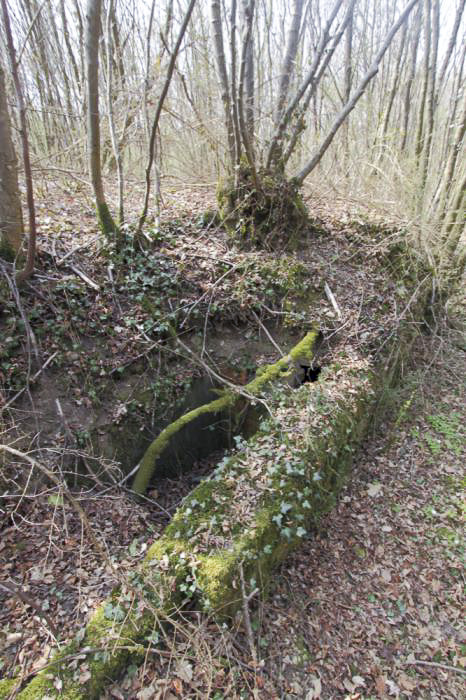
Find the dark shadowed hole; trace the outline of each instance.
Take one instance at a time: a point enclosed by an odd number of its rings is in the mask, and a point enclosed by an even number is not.
[[[322,369],[321,366],[316,366],[314,367],[300,364],[300,369],[302,370],[301,377],[301,382],[300,380],[301,385],[308,382],[316,382],[318,379]]]

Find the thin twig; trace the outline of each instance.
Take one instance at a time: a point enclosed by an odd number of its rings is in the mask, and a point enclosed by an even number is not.
[[[78,268],[72,265],[69,265],[70,269],[85,282],[85,283],[96,291],[100,291],[100,286],[86,275]]]
[[[257,664],[257,654],[255,646],[249,610],[249,601],[258,593],[259,589],[255,588],[251,593],[247,594],[246,590],[243,567],[242,563],[240,563],[239,568],[241,587],[242,599],[243,615],[247,638],[254,665],[255,667]]]
[[[282,356],[286,355],[278,345],[261,320],[252,308],[252,313],[254,317],[270,341],[274,346],[280,354]]]
[[[57,267],[63,264],[63,262],[76,252],[86,248],[92,244],[99,239],[99,236],[94,236],[86,242],[77,246],[73,248],[69,251],[61,258],[57,259],[55,263]]]
[[[421,665],[438,668],[448,671],[452,671],[460,674],[461,675],[466,676],[466,671],[457,667],[436,662],[425,661],[421,660],[413,659],[415,660],[406,662],[406,665]]]

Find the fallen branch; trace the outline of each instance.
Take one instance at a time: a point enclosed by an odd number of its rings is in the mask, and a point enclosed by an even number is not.
[[[264,385],[280,376],[290,368],[295,361],[305,358],[308,362],[312,359],[313,347],[319,332],[313,329],[285,356],[273,364],[263,367],[253,380],[244,386],[229,389],[219,398],[191,410],[168,425],[151,444],[146,451],[139,465],[139,469],[133,484],[133,490],[139,494],[144,494],[153,475],[157,461],[164,450],[168,445],[172,437],[178,433],[183,427],[202,415],[210,413],[216,414],[234,406],[238,400],[238,394],[245,395],[251,400],[257,397]]]
[[[100,236],[95,236],[90,239],[84,243],[77,246],[73,248],[69,251],[61,258],[56,260],[56,266],[58,267],[63,264],[63,262],[71,256],[78,251],[86,248],[99,239]]]
[[[324,289],[326,295],[337,315],[338,319],[341,319],[342,317],[341,311],[337,303],[336,299],[327,282],[325,282]]]
[[[426,661],[414,659],[415,660],[406,662],[406,665],[422,665],[437,668],[448,671],[452,671],[461,675],[466,676],[466,670],[461,669],[457,667],[435,662]]]
[[[89,286],[95,290],[98,291],[100,290],[100,286],[92,280],[79,269],[72,265],[69,265],[70,269],[78,276]]]

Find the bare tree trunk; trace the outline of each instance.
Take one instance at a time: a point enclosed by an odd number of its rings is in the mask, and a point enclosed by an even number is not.
[[[446,245],[447,251],[454,260],[455,264],[453,268],[462,275],[466,259],[466,246],[464,222],[465,218],[466,198],[466,171],[456,185],[456,189],[452,196],[448,215],[444,223],[442,232]]]
[[[266,160],[266,167],[268,168],[279,160],[282,150],[281,143],[286,129],[300,101],[311,84],[314,79],[327,46],[331,39],[330,34],[330,30],[344,0],[335,0],[335,2],[323,31],[319,44],[315,52],[314,58],[310,68],[306,76],[296,91],[282,115],[279,123],[276,127],[272,137]]]
[[[354,94],[335,120],[326,138],[318,150],[297,175],[295,180],[298,184],[302,184],[311,171],[317,166],[333,139],[339,128],[353,109],[360,98],[363,94],[369,82],[374,78],[378,71],[378,67],[393,38],[399,29],[409,16],[410,13],[419,0],[411,0],[389,32],[381,48],[377,54],[369,70],[364,76]]]
[[[111,236],[117,233],[117,228],[107,205],[104,192],[101,170],[99,96],[98,74],[99,68],[99,42],[101,31],[101,0],[88,0],[87,10],[86,45],[87,79],[87,115],[88,137],[89,161],[90,173],[94,191],[99,224],[104,235]]]
[[[352,67],[352,56],[353,34],[353,12],[351,14],[345,34],[345,71],[344,96],[345,104],[349,101],[351,93],[352,81],[352,76],[353,72]],[[345,164],[345,170],[348,175],[349,173],[349,153],[350,149],[349,138],[349,119],[345,121],[344,130],[344,142]]]
[[[114,6],[114,0],[109,0],[107,12],[106,25],[107,55],[107,105],[110,133],[113,151],[117,167],[118,185],[119,200],[118,211],[118,222],[120,228],[124,223],[124,183],[122,157],[116,133],[113,105],[113,59],[114,47],[112,35],[112,26]],[[118,241],[118,247],[123,241]]]
[[[224,114],[229,150],[230,164],[235,164],[235,145],[234,132],[227,70],[226,65],[224,49],[221,16],[220,0],[212,0],[211,5],[211,12],[215,55],[220,82],[221,96],[224,110]]]
[[[257,176],[255,159],[251,137],[249,129],[247,110],[247,102],[249,98],[247,94],[245,106],[244,94],[244,90],[250,57],[249,53],[254,15],[255,4],[254,0],[250,0],[245,10],[243,38],[240,65],[240,70],[237,101],[240,132],[241,137],[255,187],[259,189],[259,184]]]
[[[447,69],[454,49],[456,44],[458,32],[466,4],[466,0],[461,0],[456,10],[455,19],[450,38],[439,75],[438,84],[442,88],[446,74]]]
[[[408,26],[405,22],[400,40],[399,52],[398,50],[393,76],[392,84],[389,95],[388,104],[386,108],[385,113],[381,136],[382,148],[387,135],[390,118],[396,94],[398,91],[398,86],[401,73],[401,66],[406,44],[406,39]]]
[[[248,138],[252,147],[254,136],[254,124],[255,120],[254,111],[254,105],[255,101],[254,94],[254,41],[252,29],[254,18],[255,0],[243,0],[245,20],[248,24],[249,13],[251,16],[251,30],[247,44],[245,58],[245,73],[244,77],[245,97],[244,101],[245,115],[245,123],[248,133]]]
[[[237,4],[236,0],[232,0],[230,16],[230,45],[231,67],[231,93],[230,97],[232,108],[232,115],[234,134],[235,154],[234,165],[239,166],[242,150],[239,122],[237,97],[236,63],[237,59],[236,42],[237,28],[236,24],[237,20]],[[237,185],[238,172],[238,168],[235,166],[235,185]]]
[[[6,97],[6,89],[3,69],[0,64],[0,257],[12,261],[17,257],[21,249],[23,238],[23,226],[20,193],[18,185],[17,162],[12,139],[11,126]]]
[[[286,52],[282,67],[278,97],[275,118],[275,125],[278,124],[288,96],[290,80],[294,68],[298,47],[299,34],[303,9],[304,0],[293,0],[293,6],[292,21],[289,29]]]
[[[425,134],[422,157],[421,174],[421,193],[425,188],[429,166],[434,128],[434,113],[436,105],[436,79],[438,48],[440,27],[439,6],[439,0],[433,0],[432,22],[433,26],[431,44],[431,59],[429,67],[429,80],[426,105],[426,123]]]
[[[450,195],[451,189],[454,184],[458,159],[460,155],[463,144],[466,131],[466,88],[463,95],[463,105],[457,128],[444,173],[442,181],[436,201],[439,211],[439,218],[442,222],[446,215],[445,204]]]
[[[425,120],[425,111],[427,98],[427,94],[429,82],[429,67],[431,51],[431,0],[424,0],[424,27],[425,49],[423,67],[423,81],[416,133],[415,146],[414,145],[416,161],[419,166],[420,160],[424,144]]]
[[[413,40],[411,58],[410,71],[406,85],[403,103],[402,132],[402,139],[400,147],[402,152],[406,149],[408,134],[409,117],[410,115],[412,105],[411,94],[416,72],[417,55],[421,30],[422,12],[422,6],[420,3],[414,20],[413,33]]]
[[[283,166],[285,166],[293,153],[300,134],[305,128],[304,116],[308,110],[311,99],[315,96],[316,92],[321,80],[324,75],[333,55],[341,40],[347,27],[353,16],[354,7],[355,1],[353,0],[348,7],[346,17],[337,33],[333,37],[331,45],[326,49],[324,58],[312,82],[305,100],[299,110],[299,117],[293,130],[286,149],[282,158]]]
[[[175,46],[172,52],[164,85],[157,105],[152,128],[149,146],[149,161],[146,170],[146,187],[145,198],[142,212],[138,223],[138,227],[135,236],[135,242],[139,240],[141,236],[143,227],[147,216],[151,185],[151,179],[150,175],[154,159],[156,138],[159,121],[165,99],[169,89],[179,51],[196,2],[196,0],[191,0],[182,23]]]
[[[24,269],[17,273],[16,280],[18,284],[22,283],[33,274],[35,261],[37,232],[36,231],[35,206],[34,199],[32,174],[30,160],[26,113],[26,109],[23,96],[22,87],[19,79],[17,62],[15,49],[12,36],[10,21],[6,0],[0,0],[2,8],[6,40],[9,56],[11,69],[17,97],[18,103],[20,122],[20,133],[22,146],[24,171],[25,177],[29,218],[29,233],[27,253]]]

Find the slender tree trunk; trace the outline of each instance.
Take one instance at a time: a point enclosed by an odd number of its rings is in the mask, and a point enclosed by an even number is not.
[[[288,35],[287,46],[282,68],[279,89],[275,118],[275,125],[278,125],[288,94],[291,77],[295,66],[295,62],[298,48],[299,34],[303,9],[304,0],[293,0],[293,6],[292,19]]]
[[[431,0],[424,0],[424,29],[425,47],[423,67],[423,73],[421,99],[419,108],[418,121],[416,132],[415,147],[415,155],[417,164],[420,165],[420,160],[424,145],[425,123],[426,113],[425,115],[428,88],[429,84],[429,68],[431,53]]]
[[[417,57],[419,42],[419,38],[421,33],[422,11],[422,6],[420,3],[413,24],[413,40],[409,75],[407,81],[404,96],[403,105],[402,128],[402,138],[400,147],[401,151],[405,150],[407,145],[409,120],[412,106],[411,94],[416,72]]]
[[[146,219],[148,210],[151,185],[151,171],[154,160],[157,132],[160,118],[165,99],[169,89],[179,51],[194,8],[196,0],[191,0],[182,23],[175,46],[172,52],[165,81],[157,105],[152,128],[149,146],[149,161],[146,170],[146,189],[143,210],[140,217],[137,230],[135,236],[135,242],[139,240],[141,236],[143,227]]]
[[[340,29],[333,37],[331,44],[326,50],[323,60],[312,82],[305,99],[299,111],[299,118],[297,119],[286,149],[282,158],[283,166],[285,166],[294,152],[298,138],[301,133],[305,128],[305,116],[308,110],[311,99],[316,95],[317,89],[337,47],[344,34],[346,28],[353,15],[354,7],[354,0],[350,4],[348,8],[346,17]]]
[[[451,33],[450,38],[439,75],[438,82],[440,88],[443,86],[448,66],[456,44],[458,32],[461,22],[462,16],[464,12],[466,4],[466,0],[460,0],[456,11],[454,24]]]
[[[244,96],[244,89],[247,71],[247,66],[249,58],[249,51],[253,24],[255,3],[251,0],[246,9],[244,20],[244,27],[241,56],[237,103],[239,121],[240,133],[254,185],[259,191],[260,185],[257,175],[257,172],[252,140],[251,141]]]
[[[6,97],[6,89],[3,69],[0,64],[0,257],[12,261],[17,257],[21,249],[23,238],[23,226],[20,193],[18,183],[17,162],[12,139],[11,126]]]
[[[441,222],[445,219],[446,215],[445,204],[449,197],[454,184],[458,161],[462,148],[464,152],[464,139],[466,132],[466,88],[463,95],[463,105],[461,113],[453,142],[445,169],[442,182],[436,204],[439,211],[438,216]]]
[[[230,45],[231,67],[231,90],[230,99],[232,107],[232,116],[234,135],[235,156],[234,163],[235,166],[239,166],[242,150],[237,103],[237,90],[236,67],[237,55],[236,44],[237,28],[236,24],[237,20],[237,4],[236,0],[232,0],[231,4],[230,21]],[[238,171],[238,167],[235,167],[235,185],[237,185]]]
[[[100,133],[99,96],[98,74],[99,68],[99,42],[101,31],[101,0],[88,0],[87,10],[86,43],[87,83],[87,115],[89,162],[90,174],[93,187],[99,224],[104,235],[111,236],[117,232],[117,228],[111,215],[105,197],[101,169]]]
[[[323,31],[310,68],[304,79],[301,83],[284,111],[272,137],[266,160],[266,167],[270,168],[272,164],[279,161],[282,151],[282,142],[285,131],[299,103],[314,79],[327,46],[331,39],[330,34],[331,27],[343,3],[343,0],[335,0],[332,10]]]
[[[421,176],[421,191],[424,191],[427,179],[431,152],[434,129],[434,115],[436,104],[436,78],[438,49],[440,26],[440,16],[439,0],[433,0],[432,17],[431,59],[429,66],[429,72],[428,89],[426,103],[426,120],[425,135],[422,155]]]
[[[349,101],[351,93],[353,69],[352,66],[353,28],[353,14],[352,12],[345,33],[345,65],[344,100],[346,104]],[[344,132],[344,143],[345,165],[345,172],[348,177],[349,174],[349,156],[350,150],[349,127],[350,121],[349,119],[345,121]]]
[[[120,228],[124,223],[124,182],[122,156],[117,137],[113,107],[113,52],[114,47],[112,35],[112,26],[114,6],[114,0],[109,0],[106,22],[107,58],[107,104],[111,141],[117,168],[119,201],[118,212],[118,222]],[[120,240],[117,242],[119,247],[124,241]]]
[[[221,15],[221,8],[219,0],[212,0],[211,5],[211,13],[215,54],[220,83],[221,95],[224,111],[224,116],[228,142],[229,156],[231,165],[235,164],[235,141],[228,78],[225,57],[222,28]]]
[[[30,159],[27,124],[26,111],[22,88],[19,78],[15,47],[14,46],[8,9],[6,0],[0,0],[3,14],[4,26],[12,74],[18,103],[20,122],[20,132],[22,147],[24,171],[26,186],[27,200],[29,219],[29,233],[27,253],[24,269],[17,273],[16,280],[18,284],[22,283],[33,274],[35,261],[36,249],[36,239],[37,235],[36,228],[35,209],[32,174]]]
[[[245,112],[245,124],[247,129],[249,142],[252,146],[254,139],[255,109],[254,76],[255,72],[254,67],[254,41],[252,29],[254,18],[255,0],[243,0],[245,20],[248,24],[249,13],[251,16],[251,30],[247,44],[245,58],[244,92],[245,94],[244,104]]]

